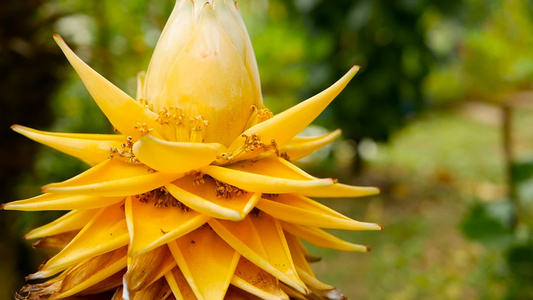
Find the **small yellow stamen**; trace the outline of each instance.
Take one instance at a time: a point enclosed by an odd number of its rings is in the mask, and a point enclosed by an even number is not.
[[[214,179],[216,186],[217,199],[218,198],[222,198],[231,199],[235,196],[238,196],[244,193],[246,193],[247,192],[243,190],[236,187],[220,181]]]
[[[217,164],[222,165],[230,163],[247,159],[257,158],[261,158],[269,155],[273,152],[275,155],[280,156],[277,146],[276,140],[271,140],[270,144],[265,144],[262,139],[258,134],[254,133],[250,135],[243,134],[242,137],[246,138],[243,145],[234,152],[223,153],[217,156]]]
[[[132,149],[133,145],[133,138],[132,136],[128,136],[125,143],[121,144],[121,149],[114,148],[110,148],[110,153],[108,157],[110,159],[116,157],[120,158],[124,161],[132,163],[139,163],[139,161],[135,156]]]
[[[196,117],[190,120],[191,127],[190,138],[190,142],[194,142],[199,143],[203,142],[206,130],[206,128],[208,125],[208,121],[204,120],[202,116],[196,116]]]
[[[273,116],[272,112],[267,108],[258,108],[258,107],[254,105],[251,107],[252,111],[251,115],[245,127],[245,130],[257,124],[269,119]]]
[[[134,127],[135,129],[140,131],[142,135],[147,134],[152,131],[152,129],[148,127],[149,126],[145,123],[137,122],[135,126]]]
[[[196,185],[200,185],[205,183],[204,178],[204,173],[193,170],[191,171],[190,171],[185,174],[186,176],[190,176],[194,177],[193,183]]]
[[[147,100],[145,99],[139,99],[139,104],[145,108],[145,109],[153,111],[153,104],[149,104]]]

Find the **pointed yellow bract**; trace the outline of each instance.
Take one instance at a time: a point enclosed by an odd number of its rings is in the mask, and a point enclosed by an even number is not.
[[[182,272],[197,298],[201,300],[218,299],[222,299],[229,285],[240,257],[239,253],[225,242],[208,226],[204,226],[180,238],[173,242],[169,243],[169,247]]]
[[[28,233],[23,237],[26,239],[31,239],[44,237],[81,229],[90,221],[99,210],[97,209],[89,209],[87,210],[74,210],[66,214],[52,222],[42,226],[34,229]]]
[[[207,165],[216,160],[217,155],[224,152],[225,147],[218,143],[200,143],[178,142],[172,142],[161,140],[150,135],[146,135],[138,142],[133,147],[133,152],[138,159],[151,168],[161,172],[170,173],[183,173]]]
[[[357,65],[325,91],[275,116],[263,104],[259,76],[252,46],[236,3],[232,0],[178,0],[157,44],[146,75],[140,72],[137,77],[137,96],[133,99],[95,71],[79,58],[57,34],[54,38],[95,101],[119,134],[78,134],[45,132],[14,124],[11,129],[29,138],[80,159],[90,165],[89,169],[72,178],[42,187],[42,195],[1,205],[4,210],[69,210],[66,214],[54,221],[30,231],[24,238],[40,238],[33,247],[60,250],[28,278],[46,281],[25,285],[16,299],[72,299],[87,295],[91,299],[113,294],[112,299],[160,300],[167,299],[204,299],[208,300],[237,299],[323,299],[327,293],[337,291],[334,287],[318,280],[308,263],[319,260],[308,253],[301,240],[323,247],[366,253],[370,248],[336,238],[320,228],[352,230],[381,230],[381,225],[353,220],[307,197],[359,197],[379,193],[377,188],[345,185],[334,179],[314,177],[290,162],[308,155],[339,137],[340,129],[319,137],[297,137],[333,101],[359,69]]]
[[[13,125],[11,128],[15,131],[33,140],[58,150],[69,155],[76,157],[86,162],[90,165],[95,165],[107,159],[110,155],[110,148],[120,149],[122,144],[126,140],[124,136],[118,135],[76,134],[70,134],[46,132],[33,129],[18,125]]]
[[[182,236],[194,230],[204,224],[210,217],[194,211],[189,211],[173,207],[158,207],[152,203],[143,203],[137,199],[129,197],[126,201],[125,208],[126,219],[130,235],[130,254],[133,256],[139,255],[165,244]]]
[[[93,98],[116,129],[126,136],[131,136],[135,139],[139,138],[143,132],[135,128],[139,124],[143,124],[151,129],[158,129],[162,126],[156,120],[157,115],[141,106],[141,105],[118,88],[87,65],[70,49],[59,35],[54,35],[55,40],[80,77]]]

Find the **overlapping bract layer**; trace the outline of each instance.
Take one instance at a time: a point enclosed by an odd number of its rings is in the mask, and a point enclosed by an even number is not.
[[[190,14],[192,20],[184,20],[191,32],[188,41],[164,39],[177,27],[172,17],[164,31],[149,71],[149,79],[138,89],[142,93],[134,100],[81,61],[58,35],[55,39],[97,103],[120,134],[108,135],[49,133],[15,125],[14,130],[32,139],[87,162],[92,167],[83,173],[66,181],[45,185],[40,196],[4,204],[2,209],[23,210],[69,210],[67,214],[53,222],[31,231],[25,238],[42,238],[36,245],[61,250],[28,279],[49,279],[43,283],[28,285],[21,290],[31,299],[59,299],[77,295],[110,293],[115,300],[127,295],[132,299],[282,299],[325,295],[335,288],[317,280],[308,263],[311,258],[299,240],[303,239],[319,246],[348,251],[366,252],[369,248],[338,239],[319,228],[332,228],[350,230],[380,230],[380,225],[355,221],[322,205],[307,197],[358,197],[377,193],[377,189],[339,184],[333,179],[318,179],[306,173],[290,162],[311,153],[339,136],[339,131],[320,137],[302,138],[295,136],[314,120],[342,90],[357,71],[356,67],[325,91],[273,117],[263,106],[257,88],[258,78],[249,40],[240,41],[235,34],[246,32],[234,7],[226,2],[214,7],[204,0],[199,9],[197,2],[179,1],[174,15]],[[224,45],[240,45],[236,50],[251,87],[248,95],[253,102],[241,101],[228,94],[216,94],[222,87],[216,87],[208,93],[231,99],[228,105],[215,113],[209,108],[218,105],[212,103],[203,108],[198,102],[175,102],[173,107],[154,108],[154,99],[184,96],[172,90],[154,91],[166,87],[157,83],[175,75],[161,71],[161,65],[172,60],[163,49],[180,44],[182,54],[205,45],[197,40],[213,35],[205,31],[220,29],[227,33],[217,33]],[[236,127],[223,125],[236,119],[243,124]],[[238,134],[223,134],[229,129],[240,128]],[[218,48],[208,42],[205,50]],[[208,23],[195,29],[195,22]],[[224,58],[222,63],[236,59]],[[226,25],[212,25],[215,21]]]

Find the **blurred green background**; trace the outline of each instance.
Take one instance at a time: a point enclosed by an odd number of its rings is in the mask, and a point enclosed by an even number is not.
[[[341,288],[350,299],[533,299],[533,15],[533,0],[488,1],[480,0],[336,0],[241,0],[240,5],[257,57],[266,105],[277,113],[326,88],[356,63],[363,68],[343,92],[306,133],[316,134],[342,127],[344,137],[300,163],[305,169],[318,176],[336,177],[347,183],[381,187],[381,195],[363,199],[323,200],[326,204],[356,219],[381,223],[386,229],[382,232],[334,232],[349,241],[370,245],[374,251],[368,254],[344,253],[310,247],[312,253],[323,258],[314,267],[320,279]],[[0,175],[4,202],[38,195],[41,185],[66,179],[87,168],[81,162],[32,142],[10,131],[9,126],[16,123],[43,130],[71,132],[110,132],[111,128],[52,39],[52,33],[60,33],[85,61],[132,96],[135,92],[137,71],[146,70],[153,49],[174,3],[170,0],[107,0],[93,1],[71,0],[20,0],[0,2],[0,58],[1,122]],[[0,299],[9,299],[12,292],[24,284],[23,278],[53,253],[31,249],[31,241],[22,241],[24,233],[59,216],[60,212],[23,212],[1,211],[0,216]]]

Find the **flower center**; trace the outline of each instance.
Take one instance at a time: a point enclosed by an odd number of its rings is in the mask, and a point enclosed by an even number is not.
[[[191,177],[194,185],[205,185],[205,188],[209,189],[210,188],[214,189],[217,198],[232,199],[243,194],[247,193],[247,191],[238,188],[234,186],[215,179],[212,177],[201,172],[195,171],[190,171],[185,176]],[[182,210],[188,211],[191,209],[177,199],[164,187],[161,187],[145,193],[132,196],[135,198],[144,203],[153,203],[154,206],[159,207],[177,207]],[[206,184],[207,179],[208,180],[215,184]]]

